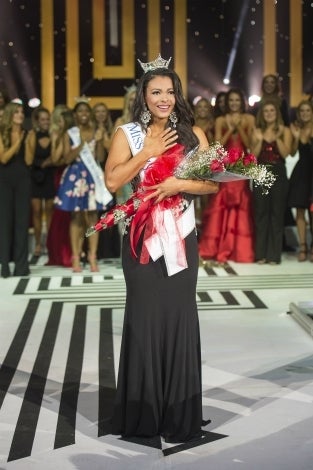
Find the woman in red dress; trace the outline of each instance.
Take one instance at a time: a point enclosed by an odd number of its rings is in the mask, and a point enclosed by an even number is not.
[[[254,228],[252,202],[252,196],[248,179],[228,182],[221,183],[219,193],[209,196],[208,204],[203,214],[201,234],[199,245],[200,256],[205,260],[213,260],[223,264],[229,260],[242,263],[254,262]],[[228,151],[237,152],[247,152],[250,134],[254,125],[254,116],[245,113],[245,102],[241,90],[233,88],[229,90],[226,96],[226,114],[217,118],[215,122],[215,140],[220,142]]]
[[[70,217],[70,213],[54,208],[51,223],[47,235],[47,244],[48,258],[47,265],[53,265],[70,267],[72,263],[72,255],[69,235]],[[63,137],[67,130],[74,125],[74,119],[72,111],[66,106],[61,104],[56,106],[51,115],[51,124],[50,131],[52,146],[52,159],[57,168],[55,175],[55,192],[57,192],[63,172],[65,168],[65,163],[63,157]]]

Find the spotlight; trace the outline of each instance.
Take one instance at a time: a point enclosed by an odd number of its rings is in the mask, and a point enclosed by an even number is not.
[[[230,83],[229,79],[231,76],[234,63],[237,53],[238,46],[243,27],[247,12],[248,12],[249,4],[249,0],[244,0],[241,10],[235,35],[227,66],[225,76],[223,83],[227,85]]]
[[[19,104],[23,104],[23,101],[19,98],[15,98],[11,100],[11,102]]]
[[[38,107],[41,103],[40,99],[36,97],[29,99],[28,104],[28,105],[30,108],[34,108]]]
[[[250,107],[253,107],[255,103],[259,102],[261,99],[261,97],[255,94],[253,95],[252,95],[248,98],[248,102]]]
[[[203,98],[201,97],[203,96],[200,95],[196,96],[193,100],[193,105],[195,106],[198,102],[199,101]]]

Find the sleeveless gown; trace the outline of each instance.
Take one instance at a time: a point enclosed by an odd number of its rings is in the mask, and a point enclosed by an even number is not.
[[[215,260],[218,262],[223,263],[229,260],[241,263],[250,263],[254,261],[254,231],[253,208],[252,196],[248,180],[240,180],[231,182],[221,183],[218,193],[209,196],[208,204],[203,213],[201,229],[201,234],[199,242],[199,253],[202,258],[208,260]],[[225,146],[226,149],[237,148],[244,152],[245,148],[238,135],[236,139],[232,137]]]
[[[294,168],[290,177],[289,185],[288,207],[302,208],[306,209],[310,206],[312,190],[313,160],[313,141],[306,143],[299,142],[298,148],[299,152],[299,159]]]
[[[187,441],[201,434],[202,416],[201,358],[199,325],[196,301],[196,288],[198,269],[198,258],[196,233],[195,229],[185,238],[186,256],[189,267],[169,277],[163,255],[155,262],[150,258],[148,264],[142,264],[132,255],[130,247],[130,235],[126,233],[123,238],[122,255],[122,262],[127,291],[117,388],[112,420],[112,433],[128,437],[149,437],[162,435],[167,442],[180,442]]]

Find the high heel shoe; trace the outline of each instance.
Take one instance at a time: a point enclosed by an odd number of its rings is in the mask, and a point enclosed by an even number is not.
[[[90,272],[99,272],[99,268],[97,262],[96,256],[94,255],[88,255],[88,259],[90,266]]]
[[[72,270],[74,273],[78,273],[82,272],[82,269],[80,265],[80,257],[78,256],[72,256]]]

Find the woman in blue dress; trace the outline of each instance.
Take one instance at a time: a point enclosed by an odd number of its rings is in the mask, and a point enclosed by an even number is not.
[[[103,174],[99,164],[104,158],[103,129],[95,129],[92,119],[91,108],[87,102],[78,102],[73,110],[77,126],[70,128],[64,136],[64,160],[68,166],[63,173],[57,196],[55,201],[58,209],[71,212],[70,235],[72,254],[72,266],[73,272],[81,272],[80,259],[85,231],[87,227],[94,224],[97,220],[97,211],[105,210],[112,197],[105,187],[103,179]],[[99,272],[96,256],[98,243],[98,235],[89,238],[88,257],[91,272]]]

